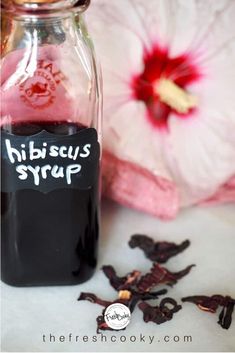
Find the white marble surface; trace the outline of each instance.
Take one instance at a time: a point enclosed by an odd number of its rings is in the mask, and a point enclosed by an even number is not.
[[[235,312],[233,322],[229,330],[224,330],[216,323],[217,319],[216,315],[202,312],[193,305],[188,303],[184,305],[183,310],[177,313],[172,321],[159,326],[152,323],[144,323],[139,308],[134,311],[131,323],[125,331],[119,332],[104,332],[108,342],[101,342],[101,336],[97,337],[98,343],[91,342],[92,335],[96,335],[96,317],[101,311],[101,307],[87,302],[77,302],[80,291],[87,291],[94,292],[101,297],[108,299],[115,299],[115,293],[100,270],[98,269],[94,277],[84,285],[67,287],[29,288],[15,288],[2,284],[2,351],[40,352],[69,351],[83,352],[102,351],[235,351]],[[121,275],[135,268],[145,271],[149,268],[151,264],[138,249],[132,250],[126,245],[130,235],[136,232],[142,232],[159,239],[173,240],[179,242],[188,237],[193,244],[184,253],[171,259],[167,264],[168,269],[175,271],[182,269],[187,265],[193,263],[198,264],[188,276],[182,279],[174,288],[169,290],[168,294],[179,301],[182,296],[197,294],[228,294],[235,297],[235,206],[223,206],[210,208],[190,209],[182,212],[176,220],[165,223],[146,215],[120,207],[107,201],[103,206],[102,219],[102,234],[100,246],[100,253],[99,268],[103,264],[113,264]],[[192,335],[192,343],[185,343],[182,338],[186,335]],[[56,342],[49,342],[49,333],[56,336]],[[118,343],[113,343],[109,340],[115,333]],[[130,336],[136,336],[136,343],[129,342]],[[170,336],[170,342],[166,343],[163,339],[166,335]],[[177,343],[173,341],[173,336],[178,336],[181,340]],[[126,335],[127,342],[120,342],[120,337]],[[66,342],[59,342],[60,335],[65,336]],[[90,342],[83,342],[82,338],[87,335]],[[145,337],[145,342],[140,342],[140,333]],[[151,345],[149,336],[154,336],[154,340]],[[79,336],[77,343],[74,336]],[[68,341],[71,332],[71,342]],[[42,335],[46,335],[45,342]]]

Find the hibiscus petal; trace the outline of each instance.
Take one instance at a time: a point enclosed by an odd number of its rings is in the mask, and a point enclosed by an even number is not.
[[[235,202],[235,176],[233,176],[230,180],[220,187],[213,196],[202,202],[203,205],[208,205],[221,203],[228,202]]]
[[[112,154],[104,150],[102,164],[103,188],[103,194],[108,197],[125,206],[133,207],[141,211],[149,213],[162,219],[171,219],[176,216],[178,209],[178,194],[174,185],[166,179],[160,177],[156,177],[147,170],[133,163],[118,159]]]
[[[234,96],[235,72],[232,67],[235,57],[235,30],[234,26],[235,4],[233,0],[222,0],[218,2],[211,0],[193,0],[189,2],[182,0],[120,0],[116,1],[101,0],[92,2],[88,17],[99,55],[103,64],[105,94],[104,129],[105,166],[103,170],[104,178],[108,180],[107,194],[119,201],[146,211],[163,216],[164,211],[169,218],[169,211],[165,206],[156,212],[155,204],[148,191],[148,177],[143,179],[143,171],[147,170],[155,179],[155,191],[159,180],[169,183],[172,192],[169,199],[169,191],[154,195],[155,203],[173,203],[175,209],[179,200],[181,208],[212,198],[219,188],[219,197],[225,189],[220,187],[225,184],[226,193],[222,200],[234,200],[233,191],[226,183],[235,173],[235,101]],[[131,92],[133,77],[142,74],[145,66],[146,53],[150,53],[158,45],[158,55],[165,53],[165,60],[171,61],[171,69],[162,66],[161,70],[169,72],[167,78],[180,85],[190,94],[197,98],[197,107],[184,115],[175,111],[175,106],[164,110],[159,97],[153,96],[156,103],[148,102],[148,96],[142,100]],[[153,124],[154,118],[163,113],[166,130],[162,129],[159,124]],[[140,183],[137,197],[132,186],[134,176]],[[149,82],[137,82],[145,85],[145,91],[152,82],[150,76],[144,76]],[[148,116],[150,109],[153,115],[152,123]],[[140,206],[140,200],[148,207]],[[110,179],[111,173],[116,178]],[[150,69],[158,70],[159,66]]]

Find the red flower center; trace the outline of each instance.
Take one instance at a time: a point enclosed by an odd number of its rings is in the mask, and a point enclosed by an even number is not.
[[[181,55],[174,58],[169,58],[169,51],[166,49],[162,49],[158,46],[154,46],[151,51],[146,51],[143,59],[144,63],[144,68],[142,73],[134,76],[131,83],[134,99],[145,102],[147,110],[147,115],[153,125],[157,127],[167,127],[168,120],[172,111],[182,118],[184,118],[189,116],[195,108],[195,104],[192,103],[193,99],[187,91],[188,85],[199,79],[200,75],[197,67],[193,64],[192,59],[189,55]],[[169,85],[166,87],[161,85],[161,90],[157,91],[163,81]],[[191,100],[191,104],[186,102]],[[182,105],[182,98],[183,100],[183,108]]]

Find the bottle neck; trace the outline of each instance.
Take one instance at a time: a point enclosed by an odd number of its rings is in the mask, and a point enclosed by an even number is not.
[[[68,10],[72,11],[76,11],[78,13],[82,13],[87,9],[90,4],[90,0],[2,0],[1,6],[4,10],[12,13],[16,13],[21,14],[22,17],[25,14],[30,15],[34,15],[36,16],[40,14],[46,16],[53,16],[55,12],[63,12]]]
[[[35,15],[28,14],[23,16],[18,14],[12,14],[9,16],[5,17],[5,22],[3,22],[3,28],[2,57],[12,50],[21,49],[29,49],[29,47],[37,46],[50,45],[59,45],[68,40],[72,42],[74,40],[75,32],[75,28],[82,31],[84,26],[82,18],[80,14],[75,12],[67,11],[62,14],[58,13],[53,13],[53,16]]]
[[[90,3],[90,0],[1,0],[2,14],[2,32],[1,53],[2,57],[12,50],[19,48],[25,48],[27,42],[33,41],[37,40],[38,45],[49,44],[55,44],[62,43],[65,37],[65,33],[69,34],[69,29],[76,23],[77,28],[81,27],[84,28],[80,14],[86,10]]]

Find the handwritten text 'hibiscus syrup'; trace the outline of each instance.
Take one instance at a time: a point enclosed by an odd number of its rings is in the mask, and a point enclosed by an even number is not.
[[[28,164],[17,164],[28,160],[30,161],[40,159],[46,159],[47,156],[64,159],[64,157],[76,162],[77,158],[85,158],[89,157],[90,153],[91,144],[87,144],[81,148],[80,146],[75,147],[71,146],[61,146],[53,145],[48,147],[48,145],[46,142],[42,142],[42,148],[35,148],[35,144],[34,141],[30,141],[27,146],[24,144],[21,145],[21,150],[12,147],[10,140],[8,139],[5,140],[8,157],[11,163],[16,165],[16,171],[20,180],[24,180],[28,179],[30,173],[32,174],[35,186],[40,184],[40,179],[46,179],[50,176],[54,178],[65,178],[68,185],[71,184],[71,179],[72,175],[80,172],[82,167],[80,163],[72,164],[67,165],[66,167],[62,166],[46,164],[42,166],[37,165],[33,167],[32,165]]]

